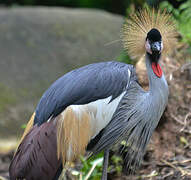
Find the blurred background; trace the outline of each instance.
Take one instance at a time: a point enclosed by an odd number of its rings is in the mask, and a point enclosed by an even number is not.
[[[191,0],[115,0],[7,0],[0,0],[0,179],[8,179],[8,167],[14,151],[19,139],[39,100],[43,93],[54,81],[65,73],[75,68],[95,62],[114,60],[135,64],[140,82],[146,90],[149,82],[145,80],[146,74],[144,64],[142,59],[132,60],[124,50],[120,38],[120,31],[125,19],[139,8],[145,8],[152,7],[164,9],[171,13],[176,24],[178,33],[179,33],[177,46],[173,47],[174,51],[170,56],[162,58],[162,66],[165,71],[170,90],[169,104],[154,134],[145,156],[143,165],[135,177],[128,175],[123,170],[123,158],[116,152],[111,152],[109,172],[109,179],[127,179],[131,180],[138,179],[161,179],[176,180],[191,179],[191,168],[190,164],[191,160]],[[68,173],[71,179],[78,179],[87,175],[94,163],[96,163],[95,169],[88,179],[100,179],[102,154],[100,154],[96,157],[92,158],[87,161],[81,157],[81,168],[74,168]]]
[[[158,7],[162,4],[166,6],[168,6],[169,9],[173,10],[173,8],[178,10],[180,6],[184,4],[184,7],[186,3],[187,8],[189,5],[188,0],[167,0],[169,1],[161,0],[120,0],[116,1],[110,0],[0,0],[1,7],[2,6],[10,7],[21,6],[38,6],[57,7],[61,7],[82,8],[93,8],[100,9],[108,11],[112,13],[123,15],[127,15],[127,11],[131,6],[135,6],[135,8],[139,8],[144,6],[146,4],[150,5],[148,6],[153,6]]]

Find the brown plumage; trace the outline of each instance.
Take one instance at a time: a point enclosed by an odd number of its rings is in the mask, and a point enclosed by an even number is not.
[[[29,132],[33,126],[34,122],[35,112],[34,112],[27,124],[23,134],[20,140],[19,144],[19,146],[25,137]]]
[[[32,116],[26,127],[22,137],[21,142],[19,146],[12,162],[10,166],[11,177],[19,176],[20,178],[33,179],[37,180],[37,179],[46,180],[52,179],[55,175],[62,162],[63,166],[67,163],[75,161],[80,155],[84,155],[86,147],[91,137],[90,116],[86,111],[83,111],[79,114],[73,111],[73,109],[69,106],[59,115],[55,118],[51,119],[47,122],[43,123],[41,126],[33,125],[35,114],[35,112]]]
[[[72,108],[70,107],[69,107],[55,119],[57,119],[57,145],[58,149],[57,154],[59,160],[61,156],[63,165],[67,162],[71,162],[77,159],[80,155],[84,155],[86,147],[89,141],[91,136],[90,131],[91,130],[90,126],[90,122],[89,122],[91,118],[89,114],[85,111],[83,111],[79,114],[74,112]]]
[[[9,169],[10,173],[10,177],[15,177],[15,176],[19,179],[36,180],[40,179],[43,180],[51,180],[55,175],[58,169],[61,164],[61,161],[57,159],[56,136],[56,121],[51,121],[45,123],[38,127],[37,125],[33,126],[23,140],[19,146],[12,162]]]

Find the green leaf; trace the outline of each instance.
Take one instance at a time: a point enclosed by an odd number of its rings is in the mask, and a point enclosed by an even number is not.
[[[21,127],[23,129],[25,129],[27,124],[22,124]]]
[[[181,136],[180,138],[180,142],[184,144],[184,145],[188,145],[189,144],[185,137]]]

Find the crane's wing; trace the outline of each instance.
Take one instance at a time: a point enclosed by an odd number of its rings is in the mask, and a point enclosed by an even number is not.
[[[121,100],[111,120],[108,124],[92,141],[96,141],[96,143],[89,142],[88,147],[94,154],[100,153],[99,152],[113,148],[115,145],[119,145],[123,141],[125,144],[125,152],[123,147],[120,151],[125,153],[124,160],[126,166],[126,170],[130,170],[134,171],[139,166],[145,152],[146,147],[151,137],[153,131],[157,125],[158,121],[153,121],[152,113],[147,113],[151,111],[156,111],[151,102],[148,98],[149,93],[144,91],[139,85],[136,81],[132,81],[129,86]]]
[[[112,96],[111,101],[115,99],[126,90],[130,81],[137,80],[133,66],[117,62],[106,62],[102,63],[99,63],[88,65],[70,72],[66,74],[55,82],[50,87],[43,95],[37,107],[33,117],[31,119],[28,124],[22,140],[12,161],[9,170],[11,179],[43,179],[50,180],[60,175],[62,161],[57,156],[59,149],[62,154],[62,158],[70,157],[72,150],[74,156],[77,154],[73,152],[79,150],[81,153],[86,147],[89,140],[85,130],[83,129],[88,127],[78,123],[86,123],[86,120],[77,120],[72,114],[69,107],[71,105],[81,105]],[[58,134],[60,128],[62,131],[62,124],[65,129]],[[84,144],[83,142],[83,137],[87,138]],[[77,142],[81,146],[76,147]],[[61,133],[61,137],[57,135]],[[74,139],[70,139],[71,135]]]
[[[113,62],[107,62],[91,64],[78,69],[72,71],[66,74],[62,77],[53,83],[50,87],[44,94],[41,99],[36,109],[36,114],[35,118],[34,123],[40,125],[45,122],[51,117],[55,117],[61,113],[64,109],[70,105],[75,105],[86,104],[90,102],[95,101],[99,99],[103,99],[107,97],[112,96],[111,101],[120,95],[126,88],[129,81],[136,78],[135,72],[133,66],[122,63],[111,61]]]

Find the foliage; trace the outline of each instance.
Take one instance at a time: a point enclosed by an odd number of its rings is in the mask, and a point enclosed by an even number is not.
[[[167,1],[165,1],[160,4],[160,8],[163,9],[167,9],[168,12],[172,13],[177,23],[178,29],[181,34],[182,38],[182,41],[188,43],[191,47],[191,30],[190,32],[191,26],[191,0],[187,0],[179,6],[180,7],[176,9]]]
[[[27,123],[26,125],[25,123],[21,125],[21,129],[25,129],[27,125]]]
[[[129,63],[127,64],[132,64],[133,63],[129,56],[126,52],[127,51],[121,51],[120,55],[118,56],[116,60],[122,62]]]
[[[121,174],[122,170],[122,165],[123,161],[121,157],[122,156],[113,155],[111,158],[111,164],[113,165],[109,166],[109,169],[113,169],[118,175]]]
[[[97,180],[101,179],[102,171],[103,154],[104,153],[99,153],[98,155],[90,157],[90,158],[86,160],[84,157],[80,157],[81,161],[83,165],[83,167],[80,171],[81,173],[77,172],[79,173],[72,173],[74,174],[79,178],[77,179],[84,180],[88,180],[86,179],[93,180]]]
[[[126,9],[133,4],[137,5],[135,6],[137,7],[141,7],[143,3],[145,3],[146,0],[121,0],[116,1],[110,0],[53,0],[55,1],[51,0],[0,0],[0,4],[8,5],[8,6],[27,5],[31,5],[36,6],[34,5],[53,6],[57,6],[74,7],[93,8],[103,9],[114,13],[123,14],[123,16],[126,12]],[[155,0],[147,0],[150,4],[150,2],[155,2]]]
[[[84,157],[80,157],[80,159],[82,163],[83,167],[80,171],[81,172],[76,171],[72,171],[72,174],[78,178],[80,180],[100,180],[101,178],[102,172],[103,156],[103,152],[95,156],[93,156],[86,160]],[[121,157],[114,154],[110,159],[110,165],[108,168],[108,172],[114,172],[118,174],[118,175],[121,173],[122,169],[122,163],[123,161]]]

